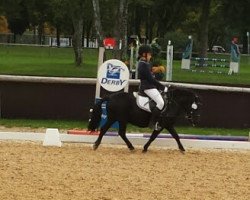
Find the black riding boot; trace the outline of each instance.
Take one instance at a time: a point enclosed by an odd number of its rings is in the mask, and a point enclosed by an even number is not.
[[[154,128],[154,130],[160,130],[161,128],[161,126],[160,126],[158,121],[160,117],[161,111],[161,110],[156,107],[155,107],[153,111],[152,110],[152,115],[150,120],[149,125],[150,128]]]

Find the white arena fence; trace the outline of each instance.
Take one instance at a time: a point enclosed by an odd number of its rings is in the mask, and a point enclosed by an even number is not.
[[[68,78],[62,77],[64,78],[58,77],[49,77],[29,76],[22,76],[4,75],[0,75],[0,81],[7,81],[24,82],[28,82],[33,83],[31,82],[38,83],[59,83],[80,84],[91,84],[95,85],[97,80],[96,78]],[[165,82],[161,82],[162,84],[170,86],[175,86],[185,88],[195,89],[202,90],[212,90],[216,91],[233,92],[239,92],[250,93],[250,88],[242,87],[234,87],[224,86],[196,84],[182,83]],[[129,85],[138,85],[140,81],[134,79],[130,79],[129,81]]]

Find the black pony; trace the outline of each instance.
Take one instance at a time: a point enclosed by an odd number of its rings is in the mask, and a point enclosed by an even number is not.
[[[88,129],[89,130],[93,131],[98,128],[101,118],[102,110],[101,106],[103,102],[107,102],[107,120],[105,124],[101,127],[99,137],[95,142],[93,148],[96,150],[100,144],[102,139],[104,135],[114,122],[118,121],[119,125],[119,129],[118,133],[127,145],[130,150],[135,149],[126,136],[126,127],[128,123],[141,127],[147,127],[150,121],[151,113],[143,110],[138,107],[136,103],[136,99],[133,95],[123,92],[115,93],[105,97],[95,105],[91,111]],[[185,114],[187,119],[194,125],[197,123],[199,117],[200,103],[200,99],[193,91],[186,89],[174,88],[170,88],[167,94],[163,93],[163,97],[167,104],[167,108],[162,112],[161,116],[160,123],[163,128],[159,131],[154,130],[148,142],[144,146],[143,152],[147,151],[150,145],[165,127],[176,141],[178,145],[180,151],[184,152],[185,150],[175,129],[174,130],[174,125],[177,119],[181,114]]]

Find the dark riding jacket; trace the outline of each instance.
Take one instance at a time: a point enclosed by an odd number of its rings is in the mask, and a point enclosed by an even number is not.
[[[140,60],[138,64],[138,77],[140,80],[139,92],[142,93],[144,93],[144,90],[156,88],[163,91],[165,87],[164,85],[163,85],[153,77],[153,76],[150,69],[151,69],[150,64],[148,62],[141,60]]]

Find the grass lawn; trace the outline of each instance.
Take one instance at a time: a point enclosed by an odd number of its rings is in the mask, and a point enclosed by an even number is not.
[[[36,129],[37,128],[57,128],[62,130],[79,129],[87,129],[87,122],[85,121],[81,121],[59,120],[50,120],[18,119],[0,119],[0,125],[8,128],[15,127],[28,127]],[[248,136],[249,133],[249,129],[222,129],[210,128],[188,127],[176,127],[177,132],[183,134],[209,135],[222,135],[243,136]],[[135,126],[129,125],[128,124],[127,132],[134,133],[138,132],[145,133],[152,133],[151,129],[147,128],[140,128]],[[163,133],[167,133],[166,129],[165,131],[164,129]],[[116,131],[115,129],[112,130]]]
[[[0,45],[0,74],[46,76],[69,77],[82,77],[91,78],[96,77],[97,71],[98,49],[83,49],[83,63],[81,67],[75,67],[74,62],[74,56],[72,48],[62,48],[40,47],[16,46],[12,46]],[[240,73],[231,76],[227,75],[228,69],[218,68],[209,68],[208,72],[211,69],[224,72],[224,73],[195,73],[188,70],[181,70],[181,61],[174,61],[173,72],[173,81],[178,82],[200,83],[223,84],[250,85],[250,56],[242,56],[241,55]],[[229,59],[229,55],[209,54],[210,57],[223,58]],[[112,53],[108,52],[108,57],[112,57]]]
[[[39,47],[17,46],[6,46],[0,45],[0,74],[17,75],[24,75],[47,76],[72,77],[96,77],[97,69],[97,63],[98,55],[96,49],[89,49],[83,52],[84,65],[80,67],[76,67],[74,64],[74,54],[72,48],[61,48]]]

